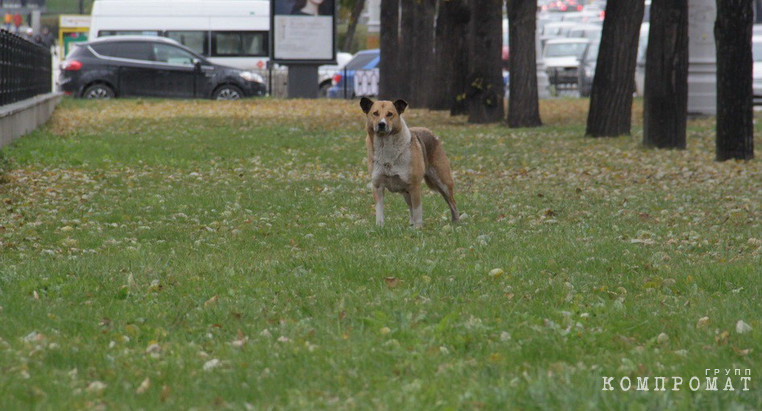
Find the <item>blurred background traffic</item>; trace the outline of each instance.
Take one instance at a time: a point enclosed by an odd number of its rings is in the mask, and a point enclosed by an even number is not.
[[[236,82],[234,93],[180,93],[148,86],[152,96],[236,98],[257,95],[287,96],[288,67],[271,64],[268,45],[270,32],[269,1],[253,0],[208,1],[72,0],[1,0],[0,10],[3,20],[2,30],[45,48],[53,55],[53,73],[55,86],[76,97],[105,98],[141,94],[134,91],[127,91],[85,73],[89,69],[99,70],[111,56],[85,53],[89,63],[65,61],[78,45],[113,36],[144,36],[171,39],[166,44],[179,47],[177,53],[187,53],[184,65],[202,64],[206,67],[221,66],[240,70],[239,77],[261,84],[262,93],[245,93],[242,85]],[[541,98],[560,96],[589,96],[595,74],[603,24],[606,17],[606,0],[539,0],[537,4],[536,36],[538,51],[538,93]],[[336,64],[320,65],[317,87],[322,98],[353,98],[377,95],[381,56],[379,50],[380,0],[337,0],[337,42]],[[637,64],[633,81],[637,95],[643,95],[651,0],[646,0],[637,53]],[[755,24],[753,42],[755,95],[762,93],[762,26]],[[503,80],[507,90],[511,77],[508,69],[511,52],[509,48],[508,19],[503,18],[502,58]],[[84,93],[94,83],[103,83],[106,92]],[[70,85],[83,78],[92,83]],[[194,16],[210,16],[214,18],[193,20]],[[168,82],[169,87],[177,87],[183,84]],[[107,64],[119,66],[112,58]],[[761,1],[755,0],[755,12]],[[761,21],[758,12],[754,22]],[[143,75],[159,75],[145,71]],[[167,18],[167,7],[172,9]]]

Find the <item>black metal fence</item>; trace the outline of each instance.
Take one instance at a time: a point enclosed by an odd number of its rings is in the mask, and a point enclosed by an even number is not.
[[[262,76],[265,81],[265,84],[267,88],[267,94],[272,97],[285,98],[287,95],[287,83],[288,73],[284,66],[278,69],[268,68],[256,69],[250,70]]]
[[[5,30],[0,30],[0,106],[6,105],[42,94],[50,93],[52,89],[52,64],[50,50],[46,48],[28,41]]]

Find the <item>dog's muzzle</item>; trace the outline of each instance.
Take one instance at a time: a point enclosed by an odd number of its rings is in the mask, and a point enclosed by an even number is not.
[[[384,122],[379,122],[376,126],[376,132],[379,133],[383,133],[381,134],[388,132],[387,124]]]

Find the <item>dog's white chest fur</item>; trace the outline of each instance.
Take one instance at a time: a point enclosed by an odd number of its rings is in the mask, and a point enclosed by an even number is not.
[[[378,188],[383,187],[392,192],[397,192],[404,191],[410,181],[410,169],[411,153],[410,149],[411,135],[407,126],[403,123],[402,130],[395,135],[388,135],[384,137],[376,136],[373,142],[374,148],[372,176],[372,184]]]

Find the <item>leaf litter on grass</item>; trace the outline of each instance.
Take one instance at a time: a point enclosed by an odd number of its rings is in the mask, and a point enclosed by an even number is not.
[[[405,114],[409,126],[428,126],[440,135],[453,165],[458,203],[467,219],[455,229],[441,220],[447,213],[440,198],[426,194],[424,231],[407,230],[406,208],[396,197],[389,202],[387,229],[374,231],[372,201],[367,185],[362,115],[356,102],[258,100],[236,102],[131,100],[97,103],[66,100],[46,127],[7,150],[10,163],[0,191],[0,314],[13,322],[1,366],[29,379],[49,394],[57,389],[39,378],[52,370],[39,356],[70,355],[83,376],[75,388],[102,399],[139,396],[144,408],[156,408],[156,397],[170,409],[205,393],[196,384],[218,385],[202,375],[213,375],[232,388],[228,374],[256,376],[256,385],[230,389],[223,400],[243,403],[243,392],[278,393],[273,402],[296,410],[320,403],[319,396],[302,397],[282,387],[305,386],[330,398],[381,398],[376,382],[390,379],[404,384],[398,409],[431,409],[436,402],[422,395],[424,380],[440,402],[466,409],[478,395],[489,409],[521,405],[488,389],[496,377],[522,396],[560,402],[568,378],[586,379],[602,370],[638,375],[685,370],[685,362],[725,361],[730,354],[738,367],[749,367],[759,327],[759,311],[742,303],[759,297],[759,287],[749,274],[760,263],[760,162],[713,162],[713,132],[707,120],[691,121],[687,151],[645,150],[640,145],[637,126],[631,138],[584,139],[585,100],[543,101],[544,129],[526,130],[467,125],[464,118],[412,108]],[[33,331],[61,348],[37,351],[22,339]],[[70,331],[78,323],[90,325],[96,344]],[[108,370],[116,362],[130,376],[127,384]],[[94,353],[86,361],[70,351],[75,347]],[[20,398],[21,385],[11,385],[12,398]],[[180,370],[187,375],[167,377],[169,370]],[[462,396],[453,394],[452,386],[464,387]],[[583,397],[570,397],[582,409]],[[352,409],[332,402],[330,409]]]

